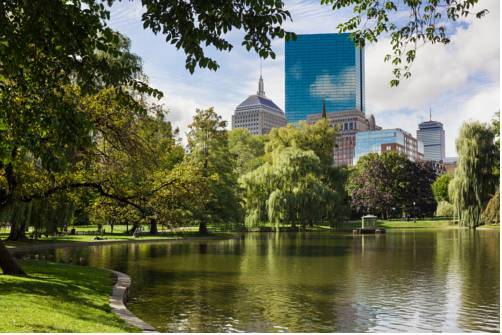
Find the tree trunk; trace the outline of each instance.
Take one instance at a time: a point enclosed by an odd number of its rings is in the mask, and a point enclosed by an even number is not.
[[[12,210],[10,218],[11,229],[7,240],[14,241],[22,241],[27,239],[25,231],[31,217],[32,203],[14,202],[12,205]]]
[[[133,223],[131,229],[131,230],[127,231],[131,234],[135,234],[134,233],[136,230],[140,225],[140,224],[136,222],[137,223]]]
[[[11,229],[8,237],[7,240],[12,241],[22,241],[27,240],[26,234],[25,231],[26,226],[25,223],[23,223],[18,225],[14,224],[11,224]]]
[[[158,234],[158,230],[157,223],[155,219],[150,219],[150,234],[154,235]]]
[[[205,235],[208,233],[207,226],[205,222],[203,221],[201,221],[199,225],[199,233]]]
[[[3,241],[0,240],[0,267],[5,275],[12,275],[25,276],[26,274],[22,269],[17,263],[13,256],[10,254],[3,242]]]

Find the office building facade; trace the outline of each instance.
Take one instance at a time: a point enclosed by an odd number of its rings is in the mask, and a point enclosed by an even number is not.
[[[412,161],[422,160],[424,151],[422,142],[419,141],[410,134],[400,129],[384,129],[382,130],[368,131],[356,133],[356,144],[355,148],[354,165],[363,156],[372,153],[396,152],[405,156]]]
[[[330,112],[325,114],[330,125],[338,130],[337,134],[335,136],[335,146],[333,154],[335,166],[351,166],[354,160],[356,143],[356,133],[362,131],[372,131],[382,129],[375,124],[375,119],[372,114],[366,119],[365,114],[357,110],[352,111],[336,112]],[[322,117],[322,113],[309,115],[307,118],[308,123],[312,124],[319,120]]]
[[[319,107],[325,98],[326,110],[330,112],[343,112],[356,110],[365,113],[364,60],[364,50],[356,47],[348,34],[343,34],[325,34],[297,35],[297,40],[285,42],[285,112],[288,123],[295,123],[302,120],[307,120],[308,116],[319,113]]]
[[[232,129],[239,128],[244,128],[249,130],[251,134],[258,135],[269,133],[272,128],[282,127],[286,126],[287,122],[284,113],[273,101],[266,97],[264,89],[264,84],[262,76],[260,76],[257,94],[249,96],[248,98],[238,105],[232,118]]]
[[[430,161],[444,161],[445,157],[445,132],[443,128],[443,124],[440,122],[429,120],[430,121],[423,122],[419,124],[419,128],[417,131],[417,139],[421,141],[424,146],[424,159]]]

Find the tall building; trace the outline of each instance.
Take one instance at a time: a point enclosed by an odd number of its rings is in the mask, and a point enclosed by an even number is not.
[[[302,120],[307,120],[308,115],[317,114],[324,98],[326,102],[326,108],[328,112],[340,112],[357,110],[365,113],[364,60],[364,50],[356,47],[353,41],[349,39],[349,34],[320,34],[298,35],[295,41],[285,41],[285,108],[287,121],[292,124]]]
[[[232,118],[232,128],[247,128],[253,135],[268,134],[272,128],[283,127],[287,124],[284,113],[273,101],[266,97],[264,89],[264,84],[262,76],[260,75],[257,94],[248,96],[248,98],[238,105]]]
[[[349,166],[353,164],[355,154],[356,138],[356,133],[363,131],[370,131],[382,129],[380,127],[376,126],[374,117],[371,114],[367,119],[361,111],[357,110],[338,112],[325,112],[325,105],[323,105],[323,113],[309,115],[307,118],[308,123],[312,124],[319,120],[324,114],[331,126],[338,129],[337,135],[335,136],[334,161],[334,166]]]
[[[424,159],[432,161],[444,161],[445,157],[445,134],[442,122],[432,121],[431,115],[430,120],[419,124],[419,128],[417,131],[417,139],[423,142],[424,148]]]
[[[423,153],[424,151],[422,142],[416,139],[410,134],[400,129],[383,129],[385,130],[380,130],[360,132],[356,133],[356,142],[354,164],[363,156],[370,153],[382,153],[390,151],[396,152],[404,155],[410,160],[415,161],[423,159]]]

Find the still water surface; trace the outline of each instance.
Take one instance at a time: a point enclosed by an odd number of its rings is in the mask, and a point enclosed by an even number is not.
[[[58,249],[50,251],[57,259],[116,269],[130,274],[133,282],[129,307],[135,314],[163,332],[224,332],[228,331],[269,332],[378,332],[434,331],[451,332],[474,331],[500,332],[499,262],[499,231],[488,231],[407,229],[409,230],[389,230],[386,235],[358,236],[328,233],[262,233],[248,234],[239,239],[204,242],[129,244],[87,247],[76,249]]]

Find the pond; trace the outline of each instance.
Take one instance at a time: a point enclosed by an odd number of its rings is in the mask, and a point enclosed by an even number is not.
[[[457,229],[430,230],[426,229],[389,230],[385,235],[354,236],[350,234],[330,233],[251,233],[236,239],[205,242],[121,244],[46,251],[61,261],[82,263],[94,266],[111,268],[128,273],[132,278],[130,309],[139,317],[163,332],[368,332],[454,332],[475,331],[498,332],[500,328],[499,263],[499,232],[495,230],[473,231]]]

